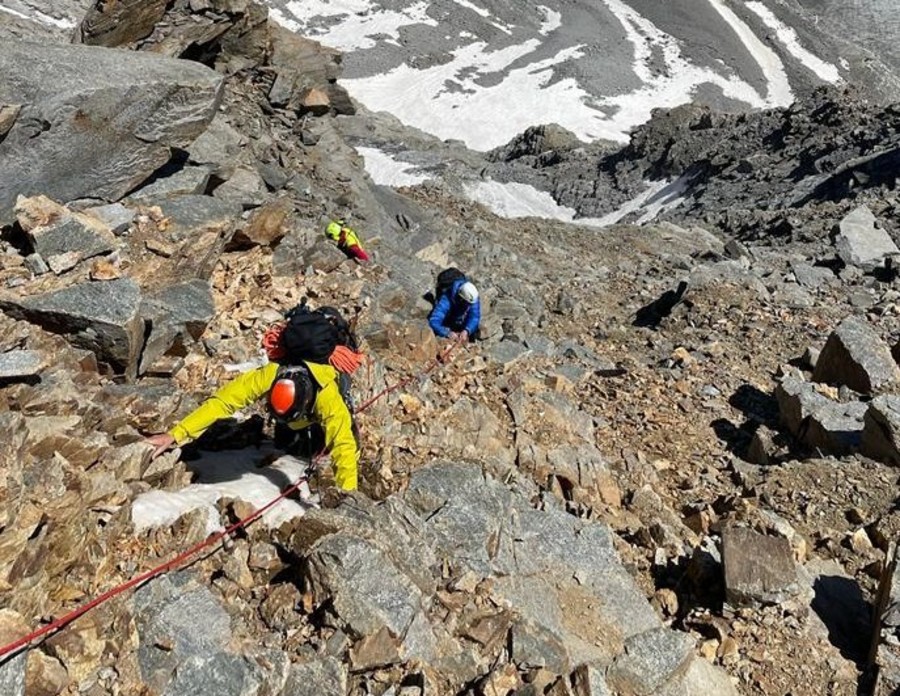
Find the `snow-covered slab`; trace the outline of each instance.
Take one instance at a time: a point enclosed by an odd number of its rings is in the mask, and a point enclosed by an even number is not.
[[[224,529],[215,503],[224,498],[242,500],[259,509],[277,497],[282,490],[306,474],[307,462],[288,455],[283,455],[270,464],[262,465],[275,451],[271,448],[264,447],[204,453],[201,459],[189,463],[188,469],[197,475],[197,481],[178,491],[153,490],[138,496],[132,506],[132,520],[137,531],[171,525],[183,514],[196,510],[204,510],[207,515],[207,532],[211,534]],[[317,506],[317,501],[310,493],[308,485],[304,484],[298,491],[300,500],[283,499],[261,516],[259,523],[271,528],[276,528],[286,521],[303,516],[308,509]]]

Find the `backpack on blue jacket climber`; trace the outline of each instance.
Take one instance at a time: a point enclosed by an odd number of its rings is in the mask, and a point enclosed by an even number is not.
[[[436,286],[434,300],[436,304],[440,300],[441,296],[449,291],[457,280],[466,279],[465,274],[457,268],[453,267],[449,267],[441,271],[438,275],[436,281]]]

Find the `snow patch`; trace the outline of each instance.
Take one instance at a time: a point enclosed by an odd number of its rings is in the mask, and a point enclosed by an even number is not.
[[[33,10],[32,14],[24,13],[0,4],[0,12],[4,12],[22,19],[32,21],[66,30],[76,27],[76,22],[68,18],[62,19],[50,16],[38,10]]]
[[[388,154],[376,148],[364,147],[356,147],[357,152],[363,156],[366,170],[376,184],[393,187],[412,186],[420,184],[431,179],[431,177],[417,172],[417,168],[413,165],[395,159]]]
[[[766,26],[775,31],[776,36],[786,49],[806,67],[821,79],[832,84],[838,84],[843,81],[836,66],[821,59],[803,47],[795,30],[784,23],[767,7],[762,3],[755,0],[745,2],[745,6],[759,16]]]
[[[492,180],[487,180],[464,185],[465,194],[471,199],[484,205],[497,215],[506,218],[539,217],[569,221],[574,220],[575,210],[558,204],[549,193],[537,189],[529,185],[515,182],[504,183]]]
[[[746,23],[742,21],[732,9],[725,4],[724,0],[709,0],[710,4],[732,29],[759,65],[768,82],[768,92],[765,106],[770,107],[786,106],[791,104],[794,99],[785,68],[778,55],[759,38]]]
[[[281,12],[272,12],[273,18],[288,29],[298,32],[323,44],[344,51],[349,51],[370,48],[377,44],[376,36],[383,39],[386,35],[394,42],[399,41],[399,31],[402,27],[417,24],[437,26],[438,22],[427,15],[430,3],[424,1],[415,3],[402,11],[374,8],[368,0],[293,0],[287,3],[286,9],[293,17],[287,17]]]
[[[476,5],[466,0],[454,0],[454,2],[460,6],[471,10],[483,17],[487,18],[491,16],[491,13],[487,10]]]
[[[503,183],[492,180],[469,183],[464,188],[465,194],[472,200],[484,205],[497,215],[506,218],[537,217],[559,220],[585,226],[601,228],[616,224],[630,215],[639,215],[634,224],[643,224],[653,221],[660,213],[680,206],[690,183],[684,176],[674,181],[645,182],[646,189],[616,210],[600,218],[577,218],[575,209],[559,205],[550,194],[529,185],[516,182]]]
[[[258,467],[263,459],[275,451],[270,448],[261,448],[203,453],[201,459],[190,463],[189,469],[197,473],[198,481],[178,491],[152,490],[137,497],[132,506],[132,521],[137,531],[170,525],[186,513],[196,510],[206,511],[206,532],[211,534],[223,529],[216,503],[223,498],[240,499],[259,509],[277,497],[282,489],[295,482],[306,474],[307,463],[289,455],[282,456],[269,465]],[[261,516],[259,522],[270,528],[276,528],[284,522],[304,515],[309,508],[317,507],[315,496],[311,495],[307,484],[303,484],[299,490],[300,503],[294,500],[281,500]]]

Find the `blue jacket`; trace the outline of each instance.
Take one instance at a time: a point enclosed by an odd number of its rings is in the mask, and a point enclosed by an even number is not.
[[[471,337],[477,330],[480,322],[480,299],[471,305],[458,297],[458,289],[467,280],[459,279],[451,286],[450,290],[437,299],[436,303],[429,317],[429,324],[435,334],[442,337],[447,337],[451,331],[459,332],[465,329]]]

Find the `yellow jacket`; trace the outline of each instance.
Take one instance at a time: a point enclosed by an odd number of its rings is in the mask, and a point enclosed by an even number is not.
[[[326,229],[326,235],[333,240],[340,246],[358,246],[362,248],[361,242],[354,230],[344,224],[343,221],[331,221]]]
[[[340,393],[337,372],[332,366],[306,362],[311,374],[320,388],[313,406],[314,421],[320,424],[324,430],[326,451],[330,452],[335,469],[335,483],[343,490],[355,490],[357,485],[359,450],[352,428],[352,417]],[[248,371],[231,380],[169,431],[179,445],[198,437],[215,422],[231,415],[266,395],[274,381],[279,367],[277,363],[270,363],[265,366]],[[312,421],[303,419],[289,423],[290,428],[298,430],[308,426]]]

